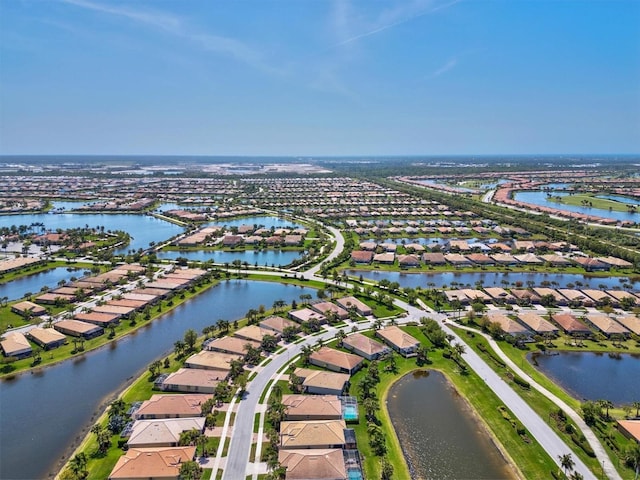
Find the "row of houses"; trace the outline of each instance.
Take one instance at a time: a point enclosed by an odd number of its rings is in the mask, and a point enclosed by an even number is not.
[[[396,244],[383,244],[379,246],[373,243],[364,243],[360,245],[361,249],[351,251],[351,260],[357,264],[369,264],[373,263],[390,264],[397,263],[401,267],[418,267],[422,265],[435,266],[450,265],[456,267],[488,266],[549,265],[557,267],[580,266],[586,271],[607,271],[613,268],[630,268],[634,265],[624,260],[614,257],[601,257],[595,258],[579,256],[566,256],[555,254],[548,254],[536,255],[532,253],[517,254],[503,253],[486,254],[482,253],[471,253],[467,254],[434,252],[421,253],[425,248],[419,244],[408,244],[404,245],[405,250],[416,253],[396,254]],[[376,253],[380,248],[384,248],[384,252]]]
[[[122,319],[127,318],[164,298],[176,289],[187,287],[207,272],[200,269],[182,269],[166,274],[163,279],[146,283],[144,287],[133,290],[94,307],[89,310],[77,313],[71,318],[57,321],[49,328],[34,327],[25,333],[15,332],[7,334],[0,344],[5,356],[21,359],[30,356],[33,350],[29,340],[46,350],[57,348],[67,342],[67,336],[88,340],[103,335],[105,328],[117,325]],[[47,309],[31,301],[23,301],[12,305],[12,311],[25,316],[45,314]],[[116,279],[133,272],[142,273],[144,268],[137,265],[126,265],[107,272],[107,278]],[[95,282],[89,281],[103,276],[83,278],[81,284],[105,285],[102,281]]]
[[[506,289],[499,287],[485,287],[481,290],[468,288],[447,290],[443,291],[449,302],[456,300],[464,305],[479,301],[485,303],[494,302],[498,304],[538,304],[545,303],[550,305],[579,307],[577,306],[591,307],[607,305],[618,307],[622,304],[633,306],[640,305],[640,293],[611,289],[607,290],[589,289],[550,288],[546,287],[516,288]]]
[[[589,337],[595,332],[601,333],[607,337],[626,338],[632,333],[640,336],[640,318],[632,315],[620,316],[612,316],[604,314],[587,314],[580,319],[570,313],[553,313],[548,320],[533,312],[520,312],[513,318],[502,313],[496,312],[490,312],[487,316],[490,322],[498,324],[504,333],[513,336],[520,336],[531,337],[532,335],[555,336],[561,331],[572,336]]]

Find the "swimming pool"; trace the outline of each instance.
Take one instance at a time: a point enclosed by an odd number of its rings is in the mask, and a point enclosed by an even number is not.
[[[358,414],[357,405],[345,405],[343,408],[343,419],[346,421],[358,420]]]

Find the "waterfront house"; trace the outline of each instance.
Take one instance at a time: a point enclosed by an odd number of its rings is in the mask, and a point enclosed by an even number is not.
[[[97,305],[91,309],[95,312],[113,314],[118,316],[118,318],[124,317],[128,317],[137,310],[136,308],[123,306],[114,305],[109,302],[103,305]]]
[[[357,264],[368,264],[372,262],[374,255],[375,254],[371,251],[360,250],[356,250],[351,252],[351,259]]]
[[[490,312],[486,315],[490,323],[497,323],[505,334],[515,337],[520,336],[531,337],[531,332],[527,328],[503,314],[495,312]]]
[[[67,303],[71,303],[75,301],[75,295],[69,295],[54,293],[45,293],[35,298],[35,302],[43,304],[55,304],[59,302]]]
[[[307,449],[283,450],[278,451],[278,461],[286,470],[286,480],[347,480],[347,475],[344,458],[343,449]]]
[[[616,257],[610,256],[605,257],[596,257],[596,260],[609,265],[612,267],[621,268],[632,268],[633,264],[632,263]]]
[[[385,253],[374,254],[373,261],[376,262],[386,264],[393,264],[395,261],[395,253],[389,252]]]
[[[605,314],[588,314],[585,319],[607,337],[614,335],[624,337],[626,338],[629,334],[629,330]]]
[[[517,302],[527,304],[531,303],[532,304],[539,304],[541,299],[534,291],[523,289],[511,289],[511,294],[515,297]]]
[[[398,265],[401,267],[420,267],[420,261],[418,256],[413,254],[408,254],[404,255],[398,255]]]
[[[361,357],[327,347],[322,346],[319,350],[313,352],[309,358],[309,362],[314,365],[334,371],[352,374],[356,372],[362,366],[363,360]]]
[[[200,432],[204,431],[205,418],[201,417],[190,417],[188,418],[173,418],[142,420],[135,421],[127,445],[131,448],[168,447],[173,447],[177,446],[180,439],[180,434],[185,431],[196,430]]]
[[[303,380],[302,386],[307,393],[318,395],[342,395],[348,388],[350,377],[348,374],[319,370],[314,370],[301,368],[297,368],[293,373]]]
[[[618,302],[620,302],[628,298],[631,300],[630,304],[636,305],[640,305],[640,299],[636,296],[629,292],[621,290],[607,290],[606,293],[612,297]]]
[[[90,312],[85,313],[78,313],[74,315],[74,319],[103,327],[106,327],[110,325],[115,325],[119,323],[120,316],[116,314],[108,313]]]
[[[587,271],[607,271],[610,269],[610,265],[606,263],[600,261],[594,258],[586,257],[582,257],[576,256],[571,259],[576,263],[581,266]]]
[[[497,303],[508,303],[510,304],[515,303],[515,298],[508,292],[504,288],[498,287],[484,287],[484,291]]]
[[[444,256],[445,260],[452,265],[458,267],[471,266],[472,262],[465,256],[461,254],[450,253],[445,255]]]
[[[85,339],[90,339],[104,334],[104,330],[102,327],[82,321],[70,319],[71,320],[63,320],[59,321],[54,324],[54,329],[63,334],[76,337],[81,337]]]
[[[11,311],[18,314],[24,317],[31,316],[38,316],[42,315],[46,313],[46,309],[40,305],[33,302],[27,301],[23,301],[12,305],[11,307]]]
[[[387,346],[361,333],[355,333],[346,337],[342,342],[342,347],[368,360],[374,360],[388,353],[391,349]]]
[[[219,352],[244,356],[247,352],[247,347],[250,346],[256,348],[260,348],[260,343],[254,341],[228,336],[224,336],[210,341],[206,343],[205,348],[210,351],[217,351]]]
[[[291,319],[297,322],[302,323],[308,322],[309,320],[313,319],[317,320],[321,325],[327,323],[326,317],[320,313],[309,308],[304,308],[297,310],[293,311],[293,310],[288,313]]]
[[[562,330],[567,334],[571,335],[588,336],[592,333],[590,329],[582,322],[569,313],[557,313],[552,315],[552,320],[559,325]]]
[[[425,253],[422,255],[422,259],[425,264],[432,265],[442,265],[446,264],[446,260],[443,254],[439,252],[434,252],[432,253]]]
[[[390,326],[383,329],[377,330],[375,334],[377,336],[393,349],[405,357],[414,356],[420,344],[420,342],[416,339],[396,326]]]
[[[497,254],[490,255],[493,260],[498,264],[511,266],[515,265],[519,262],[518,261],[515,257],[510,254],[506,253],[495,253]]]
[[[558,292],[566,298],[568,299],[569,305],[575,306],[582,305],[588,307],[595,305],[592,299],[584,294],[580,291],[575,289],[558,289]]]
[[[2,349],[5,356],[19,359],[29,357],[32,353],[32,348],[25,335],[19,332],[15,332],[4,335],[4,340],[0,341],[0,346]]]
[[[46,350],[56,348],[62,345],[66,342],[66,336],[51,328],[43,328],[35,327],[28,331],[26,335],[35,343],[39,345]]]
[[[530,312],[520,312],[517,316],[518,320],[528,327],[536,333],[540,335],[547,334],[557,335],[558,329],[552,324],[546,320],[536,313]]]
[[[477,289],[472,289],[466,288],[468,289],[462,289],[458,291],[469,299],[469,301],[474,302],[479,301],[483,303],[487,303],[491,301],[491,297],[482,291]]]
[[[292,327],[296,329],[296,332],[299,328],[299,325],[291,320],[278,316],[271,316],[261,321],[259,325],[264,329],[268,330],[281,335],[287,327]]]
[[[213,397],[211,395],[201,394],[154,394],[151,398],[143,402],[131,415],[134,420],[174,418],[189,418],[202,416],[202,410],[200,406]]]
[[[170,374],[160,382],[160,388],[165,391],[173,391],[189,393],[206,393],[213,394],[218,383],[226,378],[226,374],[218,371],[200,369],[182,368],[177,371]]]
[[[373,314],[373,312],[371,308],[363,302],[352,296],[348,296],[335,300],[339,305],[347,311],[353,308],[355,309],[357,313],[363,316],[369,316]]]
[[[196,446],[185,446],[183,447],[161,448],[130,448],[119,458],[109,476],[108,480],[179,480],[180,476],[179,474],[182,463],[195,459]]]
[[[341,320],[348,319],[349,315],[347,311],[339,306],[334,304],[330,302],[317,302],[310,305],[311,309],[320,314],[327,316],[327,312],[333,312],[335,315],[335,317]]]
[[[618,301],[603,291],[594,289],[581,289],[582,293],[590,298],[594,301],[595,305],[601,306],[606,304],[614,306],[618,306]]]
[[[265,329],[257,325],[248,325],[237,330],[233,335],[234,337],[255,342],[261,343],[264,337],[268,335],[269,336],[275,337],[275,339],[279,341],[281,335],[278,333],[271,330]]]
[[[242,355],[224,353],[217,351],[210,351],[204,350],[189,357],[185,362],[185,367],[189,368],[209,370],[216,370],[222,378],[227,375],[230,370],[231,361],[241,359]]]
[[[640,320],[637,316],[631,315],[622,316],[615,318],[619,323],[636,335],[640,335]]]
[[[344,431],[346,427],[344,420],[313,420],[309,421],[299,421],[295,422],[285,421],[281,422],[280,435],[280,448],[284,450],[289,449],[340,449],[344,447],[345,443],[345,436]]]
[[[545,287],[538,287],[531,290],[538,295],[541,299],[546,296],[550,296],[553,300],[554,304],[560,306],[566,306],[568,303],[568,299],[558,292],[557,290]]]
[[[337,395],[283,395],[282,400],[282,404],[286,407],[285,420],[289,421],[312,420],[338,420],[342,419],[342,403],[340,399]]]
[[[618,430],[626,437],[634,441],[640,445],[640,420],[617,420],[617,426]]]

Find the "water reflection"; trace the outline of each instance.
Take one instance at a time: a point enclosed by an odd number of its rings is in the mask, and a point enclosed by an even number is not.
[[[470,412],[467,404],[450,385],[442,373],[435,371],[418,371],[404,377],[393,386],[389,393],[388,407],[390,416],[411,469],[412,478],[441,480],[458,479],[514,479],[515,475],[487,434]]]

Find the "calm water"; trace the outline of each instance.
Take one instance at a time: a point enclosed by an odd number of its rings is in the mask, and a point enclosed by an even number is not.
[[[456,479],[510,479],[515,478],[512,471],[484,429],[472,415],[467,404],[456,392],[439,371],[409,373],[393,386],[389,392],[388,409],[405,455],[412,471],[412,478],[424,480],[429,479],[445,480]]]
[[[611,200],[631,205],[640,205],[640,199],[618,195],[612,194],[610,195],[598,195],[595,197],[599,198]]]
[[[300,256],[304,252],[298,251],[265,250],[261,251],[248,250],[246,251],[235,251],[231,252],[215,251],[162,251],[157,253],[158,259],[174,259],[178,257],[184,257],[190,260],[196,260],[203,261],[212,260],[216,263],[231,263],[235,260],[239,259],[243,262],[248,262],[250,268],[256,265],[261,266],[283,266],[289,264]]]
[[[4,216],[0,216],[0,226],[23,225],[29,225],[33,223],[43,223],[47,229],[55,230],[59,228],[63,229],[83,227],[87,225],[91,227],[104,226],[105,230],[123,230],[130,234],[132,238],[128,246],[115,253],[125,253],[130,250],[147,249],[150,242],[160,242],[183,232],[183,227],[146,215],[122,214],[73,214],[69,213],[57,214],[50,213],[35,215],[31,214]],[[59,203],[54,203],[55,207]]]
[[[0,284],[0,297],[7,296],[9,301],[21,298],[28,292],[35,293],[39,292],[44,285],[50,288],[57,288],[59,281],[67,281],[72,277],[80,278],[84,275],[84,269],[76,269],[64,267],[58,267],[45,272],[37,273],[11,281],[11,282]]]
[[[614,359],[605,354],[598,354],[591,352],[560,352],[560,355],[548,356],[540,356],[536,358],[540,370],[555,381],[577,399],[597,400],[602,399],[611,400],[615,405],[629,404],[640,399],[640,355],[622,354],[620,359]]]
[[[277,229],[280,228],[302,228],[302,225],[297,224],[285,219],[272,216],[250,216],[252,217],[247,217],[232,219],[221,219],[220,221],[211,223],[210,225],[221,225],[231,227],[231,226],[252,225],[257,225],[266,228],[271,228],[272,226]]]
[[[514,193],[515,200],[533,204],[584,214],[598,216],[604,218],[609,218],[621,221],[627,220],[634,222],[640,222],[640,213],[633,213],[614,211],[610,211],[607,209],[600,209],[593,207],[586,207],[562,204],[548,199],[546,193],[541,191],[523,191]]]
[[[401,287],[422,288],[453,286],[454,282],[460,285],[469,285],[474,288],[476,283],[481,281],[484,287],[511,287],[517,282],[521,282],[524,287],[528,286],[528,282],[534,282],[534,286],[548,285],[542,282],[549,282],[548,286],[555,288],[565,288],[570,283],[579,288],[598,288],[601,284],[610,289],[621,289],[622,283],[631,283],[637,290],[639,282],[632,283],[628,277],[590,277],[579,274],[565,274],[521,272],[514,273],[490,272],[471,272],[463,273],[453,272],[431,273],[410,273],[379,271],[366,271],[349,269],[346,274],[357,277],[361,275],[365,278],[377,281],[384,279],[399,283]],[[578,282],[582,283],[582,287],[580,287]]]
[[[112,345],[44,370],[40,373],[23,375],[14,380],[0,383],[0,417],[2,421],[0,432],[0,478],[23,479],[44,478],[56,468],[52,466],[61,460],[71,443],[84,435],[82,429],[103,402],[129,379],[143,371],[150,362],[172,350],[174,342],[182,337],[187,329],[192,328],[198,331],[220,319],[234,320],[243,316],[249,309],[264,305],[270,309],[275,300],[282,299],[289,303],[303,293],[309,293],[309,289],[268,282],[250,282],[233,280],[219,285],[204,293],[138,332]]]

